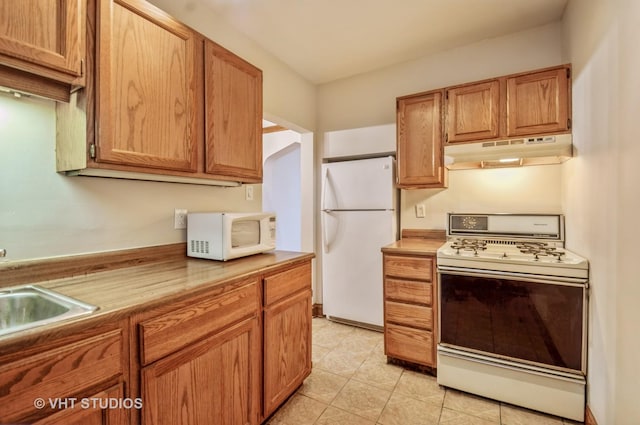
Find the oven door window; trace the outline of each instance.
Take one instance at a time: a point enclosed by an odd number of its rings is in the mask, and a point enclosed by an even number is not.
[[[541,364],[581,371],[582,367],[584,305],[585,287],[558,284],[523,281],[512,278],[472,276],[442,273],[440,277],[440,343],[514,359],[520,359]]]

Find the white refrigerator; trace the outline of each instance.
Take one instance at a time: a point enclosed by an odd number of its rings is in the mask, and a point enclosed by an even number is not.
[[[397,240],[397,190],[394,185],[395,175],[395,159],[386,157],[327,163],[322,165],[321,218],[323,253],[322,262],[323,313],[330,319],[357,323],[375,327],[383,327],[383,277],[381,248]]]

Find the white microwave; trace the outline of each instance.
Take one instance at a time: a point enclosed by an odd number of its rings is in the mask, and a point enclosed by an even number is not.
[[[276,218],[274,213],[243,213],[208,212],[204,213],[189,213],[187,219],[187,255],[193,257],[224,261],[255,254],[275,249],[276,231]]]

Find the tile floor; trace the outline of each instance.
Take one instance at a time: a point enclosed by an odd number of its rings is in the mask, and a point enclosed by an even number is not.
[[[271,418],[268,423],[275,425],[303,425],[307,424],[324,425],[541,425],[578,424],[570,421],[438,386],[434,377],[406,370],[398,366],[387,364],[384,353],[382,333],[361,329],[332,322],[322,318],[313,318],[312,351],[313,370],[302,386]]]

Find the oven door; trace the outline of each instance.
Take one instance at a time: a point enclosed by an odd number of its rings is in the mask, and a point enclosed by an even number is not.
[[[586,362],[587,285],[584,279],[561,278],[450,267],[440,267],[438,271],[439,293],[439,347],[485,356],[510,363],[515,362],[562,372],[586,374]]]

